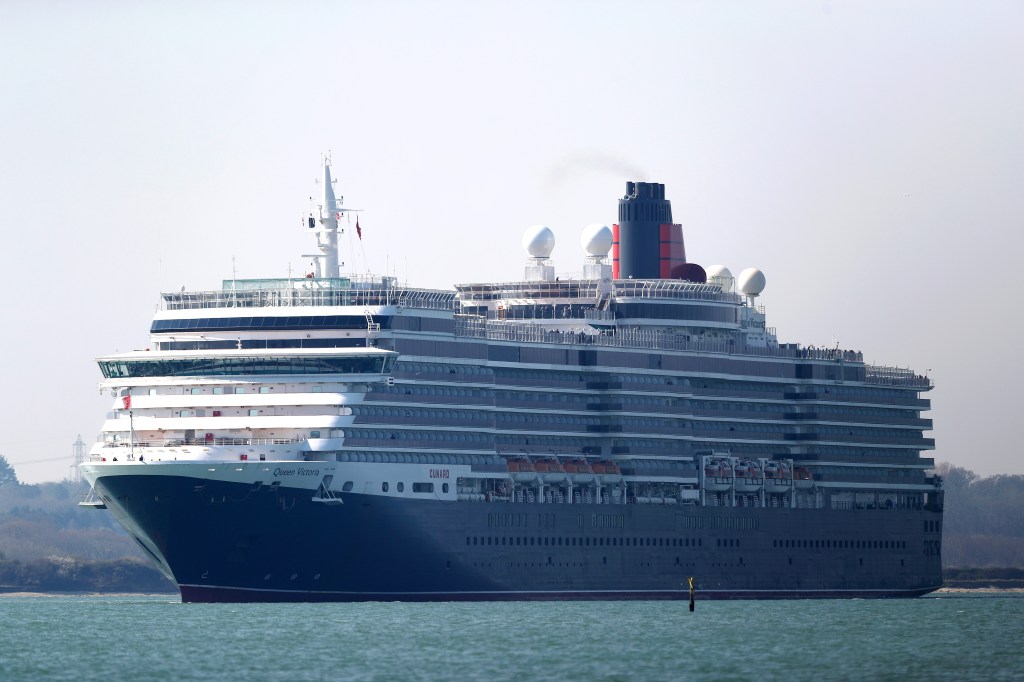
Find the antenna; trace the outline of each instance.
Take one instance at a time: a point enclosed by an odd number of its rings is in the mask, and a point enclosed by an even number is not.
[[[320,202],[317,206],[315,221],[311,215],[310,227],[315,227],[317,245],[319,252],[316,257],[316,277],[335,278],[339,277],[338,223],[344,212],[342,208],[343,200],[335,195],[334,188],[336,182],[331,175],[331,156],[329,151],[326,155],[322,155],[322,182]]]
[[[133,409],[131,397],[132,397],[131,388],[129,387],[127,391],[127,397],[123,399],[125,401],[124,406],[127,410],[129,415],[130,435],[130,443],[129,441],[130,450],[129,459],[134,461],[134,436]]]
[[[70,480],[76,483],[81,483],[82,479],[81,470],[79,465],[83,464],[85,460],[86,450],[86,445],[79,433],[77,439],[73,445],[73,455],[74,463],[71,468]]]
[[[236,258],[233,254],[232,257],[232,307],[235,307],[236,303],[236,285],[237,275]]]

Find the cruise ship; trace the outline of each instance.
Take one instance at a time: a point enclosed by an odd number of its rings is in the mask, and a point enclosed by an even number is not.
[[[308,275],[294,278],[224,280],[220,290],[164,292],[144,349],[98,358],[102,387],[114,401],[82,472],[92,486],[83,506],[109,510],[188,602],[441,600],[688,599],[691,578],[698,598],[911,597],[940,588],[943,488],[930,460],[929,378],[908,369],[868,364],[859,351],[780,343],[758,300],[767,283],[762,271],[690,263],[663,184],[627,181],[614,224],[584,227],[577,275],[555,275],[552,229],[534,225],[524,234],[525,270],[500,282],[456,285],[450,290],[411,287],[390,276],[344,276],[339,265],[339,235],[351,222],[325,157],[316,200],[301,225],[317,243]]]

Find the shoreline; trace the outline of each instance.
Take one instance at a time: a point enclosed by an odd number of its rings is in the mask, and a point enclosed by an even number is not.
[[[945,594],[968,593],[974,592],[979,593],[1024,593],[1024,587],[997,587],[989,586],[969,587],[952,586],[940,588],[931,594],[947,593]]]
[[[180,598],[180,593],[176,592],[108,592],[86,591],[81,592],[67,591],[54,591],[50,592],[30,591],[0,591],[0,599],[7,597],[159,597]]]
[[[176,592],[107,592],[85,591],[81,592],[65,591],[42,592],[36,591],[0,591],[0,599],[4,598],[73,597],[162,597],[180,599],[180,594]],[[1024,594],[1024,587],[987,587],[942,587],[931,593],[930,595],[975,593],[992,594]],[[928,594],[919,598],[926,598]]]

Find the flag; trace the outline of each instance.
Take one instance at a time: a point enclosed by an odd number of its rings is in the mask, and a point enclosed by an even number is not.
[[[359,224],[359,220],[357,216],[356,229],[357,235],[360,240],[361,240],[362,236],[361,228]]]
[[[131,409],[131,395],[129,394],[122,397],[123,407],[124,409],[129,410]]]

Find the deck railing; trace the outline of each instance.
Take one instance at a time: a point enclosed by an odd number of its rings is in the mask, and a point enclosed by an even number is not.
[[[225,438],[218,437],[210,439],[201,438],[183,439],[174,439],[136,440],[132,443],[125,441],[107,443],[104,447],[113,448],[123,448],[127,449],[152,447],[223,446],[287,445],[304,441],[304,438]]]
[[[553,331],[536,324],[487,320],[482,317],[456,315],[455,335],[518,343],[538,343],[580,345],[599,347],[718,353],[736,356],[774,357],[857,364],[863,363],[863,354],[858,351],[829,348],[799,347],[793,344],[777,347],[738,346],[727,342],[697,342],[675,333],[661,330],[634,328],[592,334]],[[928,377],[916,374],[908,369],[893,367],[865,365],[865,383],[930,389],[933,385]]]
[[[409,289],[401,287],[377,287],[371,288],[337,289],[278,289],[199,291],[176,292],[162,294],[162,305],[164,310],[177,310],[230,308],[262,308],[357,306],[405,306],[413,308],[443,310],[455,310],[455,293],[450,291],[418,289]]]

